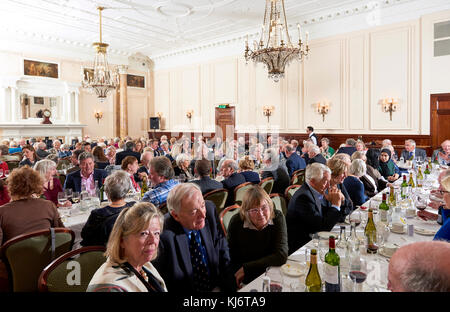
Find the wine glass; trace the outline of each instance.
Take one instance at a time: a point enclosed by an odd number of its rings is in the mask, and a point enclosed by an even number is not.
[[[353,292],[362,292],[362,283],[366,280],[367,274],[367,262],[361,257],[359,253],[354,253],[350,259],[350,263],[349,274],[350,278],[353,282]]]
[[[80,193],[78,192],[73,192],[72,195],[72,202],[74,203],[78,203],[80,200]]]
[[[71,188],[69,188],[65,190],[65,195],[66,193],[67,200],[71,201],[72,200],[73,192]]]
[[[5,169],[4,172],[4,176],[8,177],[9,175],[9,169]]]
[[[421,193],[419,193],[416,198],[415,203],[416,208],[420,211],[422,211],[426,209],[428,205],[429,200],[427,196],[425,194]]]
[[[186,175],[184,174],[180,174],[179,177],[179,181],[180,183],[184,183],[186,179]]]
[[[0,178],[3,177],[3,169],[0,169]]]
[[[359,210],[355,210],[350,214],[349,219],[350,225],[353,221],[355,223],[355,227],[359,226],[362,220],[361,212]]]
[[[64,206],[64,204],[65,204],[67,200],[67,196],[65,192],[58,192],[57,199],[58,197],[58,202],[60,206]]]

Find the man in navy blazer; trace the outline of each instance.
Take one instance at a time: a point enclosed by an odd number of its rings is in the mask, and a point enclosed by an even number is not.
[[[320,149],[318,146],[315,145],[310,147],[308,152],[309,158],[308,164],[316,163],[320,163],[324,165],[326,165],[326,161],[325,157],[321,154]]]
[[[222,189],[223,187],[222,183],[217,181],[210,178],[210,175],[212,171],[211,162],[206,159],[196,160],[195,165],[194,172],[198,175],[199,179],[193,180],[190,182],[197,184],[200,188],[203,195],[211,191],[218,189]]]
[[[234,194],[234,190],[237,186],[246,182],[245,178],[242,174],[237,172],[239,168],[236,162],[232,159],[226,159],[222,164],[220,171],[224,178],[225,178],[222,182],[223,187],[228,190],[228,195],[225,207],[233,205],[235,201]]]
[[[338,221],[341,215],[341,204],[344,199],[344,195],[336,188],[329,188],[331,176],[331,170],[325,165],[318,163],[313,163],[306,168],[305,177],[305,182],[299,190],[295,192],[293,197],[289,202],[286,218],[287,230],[288,233],[289,255],[307,243],[311,240],[311,234],[322,231],[330,231]],[[328,188],[328,194],[324,193]]]
[[[306,168],[306,163],[304,159],[296,153],[296,150],[293,145],[289,144],[288,143],[285,147],[285,153],[287,157],[286,164],[286,166],[288,170],[289,176],[292,177],[293,173],[297,170]]]
[[[82,152],[79,156],[78,160],[80,165],[80,169],[67,175],[64,186],[64,189],[71,189],[75,192],[82,192],[82,185],[86,185],[86,189],[91,195],[95,195],[95,180],[98,184],[99,189],[103,184],[104,179],[108,176],[106,171],[101,169],[94,169],[95,164],[93,154],[86,152]]]
[[[405,161],[413,159],[413,160],[417,160],[418,157],[421,157],[422,161],[426,160],[427,156],[425,150],[418,148],[416,148],[416,144],[414,140],[410,139],[406,140],[405,141],[405,148],[402,152],[401,155]]]
[[[356,147],[356,142],[354,139],[350,138],[348,138],[345,143],[345,146],[339,148],[335,154],[341,153],[345,153],[349,155],[351,157],[353,153],[357,151]]]
[[[153,263],[165,282],[169,292],[177,292],[181,293],[192,292],[206,292],[217,290],[228,292],[236,291],[236,283],[230,267],[230,259],[227,241],[217,222],[216,207],[211,201],[204,201],[199,187],[192,183],[182,183],[173,188],[170,192],[167,199],[167,206],[169,211],[165,216],[164,227],[160,237],[158,256]],[[191,254],[192,246],[194,241],[201,246],[199,254]],[[204,269],[202,275],[193,266],[193,262],[200,262]]]
[[[136,159],[140,160],[141,155],[139,152],[135,152],[136,145],[135,144],[133,141],[129,141],[125,143],[125,147],[124,151],[120,152],[116,154],[116,159],[115,164],[117,165],[121,165],[123,159],[128,156],[132,156],[136,157]]]

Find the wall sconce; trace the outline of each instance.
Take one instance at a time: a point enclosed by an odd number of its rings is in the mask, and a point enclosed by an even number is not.
[[[325,115],[328,114],[330,107],[330,103],[326,101],[322,101],[317,103],[317,112],[322,115],[323,121],[324,123]]]
[[[191,121],[191,119],[193,114],[193,110],[189,110],[186,112],[186,116],[189,120],[190,123]]]
[[[274,106],[269,106],[265,105],[264,107],[263,105],[263,114],[268,120],[268,124],[269,122],[270,117],[273,113],[275,108]]]
[[[392,121],[392,113],[397,111],[398,105],[398,99],[390,98],[385,98],[382,102],[382,111],[385,112],[389,112],[390,116],[390,121]]]
[[[99,111],[95,111],[94,113],[94,117],[97,119],[97,123],[99,123],[99,120],[102,119],[103,115],[103,112]]]

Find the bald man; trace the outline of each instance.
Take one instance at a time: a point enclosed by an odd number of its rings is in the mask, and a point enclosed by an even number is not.
[[[427,242],[416,242],[402,247],[395,252],[390,261],[388,275],[388,289],[394,292],[450,292],[450,268],[449,264],[450,254],[450,243],[439,241],[431,241]]]

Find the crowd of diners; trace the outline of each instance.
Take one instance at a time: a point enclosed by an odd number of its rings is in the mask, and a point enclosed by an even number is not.
[[[405,141],[404,150],[398,156],[389,139],[383,140],[381,148],[374,148],[360,140],[349,138],[339,146],[331,147],[328,139],[323,137],[319,140],[312,127],[307,127],[308,139],[302,142],[269,136],[263,141],[251,135],[247,143],[242,136],[236,140],[196,137],[167,138],[164,134],[160,139],[106,138],[65,141],[34,138],[1,141],[0,149],[0,246],[13,237],[49,227],[65,227],[58,213],[57,206],[71,206],[70,202],[58,204],[57,193],[69,189],[78,192],[85,191],[94,197],[97,188],[102,188],[109,201],[106,206],[92,210],[81,232],[81,246],[102,245],[106,247],[107,260],[97,271],[89,284],[88,291],[117,291],[182,292],[188,289],[198,292],[220,291],[233,292],[262,274],[267,267],[283,265],[290,254],[310,241],[312,233],[329,231],[355,209],[401,177],[404,170],[397,165],[399,161],[430,157],[432,162],[444,168],[450,165],[450,140],[446,140],[429,156],[410,139]],[[445,202],[431,202],[431,207],[442,210],[443,224],[433,241],[410,244],[399,249],[392,258],[389,268],[389,288],[393,291],[450,291],[450,269],[448,265],[450,232],[450,169],[442,169],[439,178],[440,188],[433,192]],[[226,233],[221,229],[215,204],[203,198],[206,193],[218,189],[228,189],[226,207],[234,204],[234,188],[246,182],[253,183],[242,198],[239,213],[232,217]],[[289,201],[286,215],[274,208],[272,200],[259,183],[268,176],[274,179],[272,193],[284,194],[294,174],[304,169],[305,181]],[[144,182],[149,188],[138,202],[125,200],[128,193],[141,191]],[[435,262],[434,267],[420,264],[431,256]],[[7,279],[7,273],[1,263],[0,278]],[[17,168],[8,168],[11,163],[18,163]],[[57,176],[64,172],[64,182]],[[163,214],[162,205],[169,211]]]

